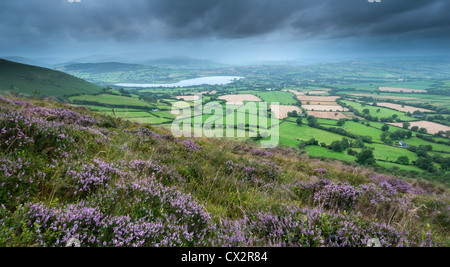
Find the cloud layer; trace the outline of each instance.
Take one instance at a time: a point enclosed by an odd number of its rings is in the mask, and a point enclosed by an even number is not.
[[[367,0],[134,0],[83,0],[79,3],[71,3],[67,0],[1,0],[0,5],[0,48],[7,51],[16,48],[46,47],[57,44],[94,42],[101,43],[121,43],[140,42],[148,44],[153,42],[170,41],[198,41],[212,39],[228,41],[259,38],[269,41],[280,41],[365,39],[378,40],[382,42],[396,42],[430,40],[448,44],[450,28],[450,0],[384,0],[380,3],[371,3]]]

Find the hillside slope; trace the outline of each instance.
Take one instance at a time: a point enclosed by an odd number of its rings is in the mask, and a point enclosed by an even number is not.
[[[97,114],[85,109],[42,100],[0,98],[0,246],[64,246],[70,238],[78,238],[83,246],[155,246],[204,247],[231,246],[235,247],[260,246],[366,246],[368,239],[378,238],[382,246],[438,246],[447,245],[449,230],[449,201],[446,189],[423,181],[413,181],[380,175],[369,169],[330,160],[326,161],[313,160],[293,149],[281,147],[268,151],[260,149],[250,142],[237,142],[225,139],[202,139],[176,138],[166,130]]]
[[[42,97],[52,96],[59,97],[66,95],[85,93],[95,93],[100,91],[102,87],[98,85],[90,83],[84,80],[62,72],[40,67],[23,64],[2,59],[0,59],[0,91],[8,92],[12,94],[21,94],[31,96],[38,95]]]

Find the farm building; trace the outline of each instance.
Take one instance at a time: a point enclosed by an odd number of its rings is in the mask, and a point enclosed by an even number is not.
[[[402,141],[399,142],[400,147],[405,148],[409,147],[408,146],[407,144]]]

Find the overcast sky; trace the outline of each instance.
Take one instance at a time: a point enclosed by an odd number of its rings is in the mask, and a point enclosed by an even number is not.
[[[371,3],[367,0],[82,0],[78,3],[71,0],[0,0],[0,56],[22,56],[35,58],[58,57],[70,59],[94,55],[125,55],[143,58],[156,58],[176,56],[187,56],[229,62],[241,60],[300,60],[305,58],[347,56],[361,57],[374,56],[409,56],[450,55],[450,0],[384,0],[380,3]]]

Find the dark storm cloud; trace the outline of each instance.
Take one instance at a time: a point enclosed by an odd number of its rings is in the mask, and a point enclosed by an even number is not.
[[[0,52],[17,48],[31,49],[38,47],[45,48],[73,44],[103,43],[110,47],[114,44],[124,44],[137,43],[148,44],[161,41],[180,42],[191,41],[218,40],[237,41],[260,38],[277,42],[292,41],[363,39],[394,40],[414,40],[432,39],[444,44],[448,42],[450,29],[450,0],[384,0],[380,3],[371,3],[367,0],[138,0],[81,0],[81,3],[71,3],[67,0],[0,0]]]
[[[84,0],[80,3],[70,3],[66,0],[1,0],[0,5],[0,17],[2,36],[6,33],[14,38],[44,38],[51,37],[64,38],[71,37],[77,39],[113,38],[118,40],[131,38],[144,37],[148,39],[164,37],[200,38],[212,36],[222,38],[246,38],[281,31],[285,31],[298,35],[307,34],[311,36],[334,37],[355,35],[378,36],[416,32],[431,29],[435,36],[447,35],[450,24],[450,1],[442,0],[384,0],[380,3],[370,3],[365,0],[205,0]]]

